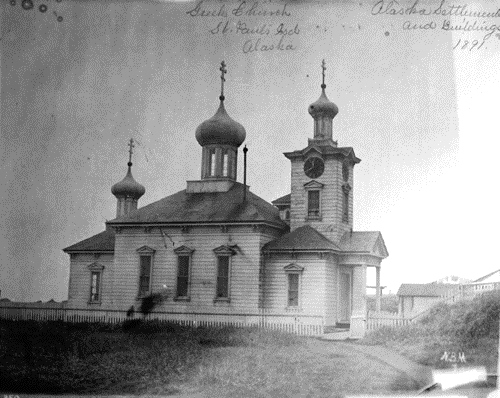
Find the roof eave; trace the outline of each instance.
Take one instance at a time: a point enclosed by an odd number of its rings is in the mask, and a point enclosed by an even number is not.
[[[337,253],[340,251],[337,249],[328,249],[324,248],[318,249],[302,249],[286,248],[274,249],[270,248],[272,249],[262,249],[263,254],[264,253],[281,253],[285,252],[288,253],[316,253],[321,252],[323,253],[328,252],[332,252]]]
[[[267,225],[275,228],[282,229],[286,229],[289,227],[287,225],[283,225],[279,223],[275,223],[270,221],[261,220],[257,220],[229,221],[231,222],[223,221],[201,221],[183,222],[179,221],[167,222],[161,221],[157,222],[145,221],[134,221],[124,222],[116,221],[112,220],[107,223],[112,227],[131,227],[135,226],[142,227],[155,227],[168,226],[172,227],[193,226],[197,226],[240,225]]]
[[[64,248],[66,249],[62,249],[62,251],[69,254],[80,253],[88,253],[107,254],[113,254],[114,252],[114,250],[97,250],[87,249],[89,250],[76,249]]]

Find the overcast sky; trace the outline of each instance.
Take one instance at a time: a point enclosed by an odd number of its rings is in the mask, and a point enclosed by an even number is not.
[[[70,258],[61,249],[104,230],[105,221],[115,218],[116,202],[109,189],[125,176],[130,136],[138,140],[133,167],[134,177],[147,188],[138,206],[144,206],[185,188],[186,181],[200,178],[201,149],[195,139],[195,128],[216,112],[220,90],[220,63],[223,58],[227,65],[225,94],[227,112],[247,129],[248,181],[252,191],[269,202],[290,192],[290,164],[282,153],[306,147],[314,128],[306,107],[320,96],[321,60],[326,59],[327,96],[341,109],[333,123],[333,136],[340,146],[351,146],[362,161],[354,170],[354,230],[381,230],[390,255],[382,264],[382,285],[395,292],[401,283],[425,283],[451,274],[474,279],[499,268],[498,257],[491,254],[496,245],[497,175],[498,112],[500,29],[484,40],[485,33],[442,30],[444,16],[395,16],[377,12],[375,1],[311,2],[260,2],[252,9],[253,2],[204,2],[197,8],[195,2],[91,1],[46,2],[34,1],[34,9],[24,10],[20,1],[2,3],[1,193],[0,218],[1,222],[0,285],[2,296],[17,300],[66,300]],[[414,24],[436,23],[436,28],[404,30],[406,20]],[[491,3],[469,3],[469,7],[496,11]],[[281,15],[247,16],[245,12],[277,12]],[[500,22],[500,18],[477,21],[485,27]],[[436,9],[440,2],[421,3],[425,9]],[[277,49],[280,33],[289,32],[281,41],[284,50]],[[216,16],[202,16],[202,10],[213,12]],[[276,49],[261,52],[262,45]]]

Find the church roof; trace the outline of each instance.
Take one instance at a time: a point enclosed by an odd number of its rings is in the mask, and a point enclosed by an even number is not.
[[[384,258],[388,256],[388,252],[380,232],[378,231],[353,231],[344,233],[338,245],[342,248],[342,251],[347,252],[376,254]]]
[[[279,211],[272,205],[256,195],[248,191],[245,202],[243,202],[243,184],[237,182],[226,192],[214,192],[188,193],[183,190],[131,212],[125,216],[109,221],[110,225],[128,225],[136,223],[159,224],[165,223],[180,224],[198,223],[265,222],[282,229],[288,228],[287,224],[280,219]]]
[[[432,297],[439,297],[445,294],[452,289],[456,289],[457,285],[444,284],[432,283],[426,284],[402,284],[398,290],[397,295],[400,296],[409,296]]]
[[[106,230],[89,238],[85,239],[62,250],[65,252],[114,252],[115,238],[115,232],[111,230]]]
[[[341,251],[338,246],[315,229],[307,225],[298,228],[291,232],[284,235],[279,238],[268,243],[263,247],[262,251],[284,251],[295,250],[300,251],[304,250],[311,251],[320,251],[324,250],[337,251]]]

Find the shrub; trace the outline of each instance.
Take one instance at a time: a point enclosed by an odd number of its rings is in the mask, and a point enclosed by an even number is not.
[[[487,293],[475,298],[464,312],[461,322],[456,325],[456,336],[462,343],[475,348],[480,340],[484,338],[491,338],[497,340],[499,336],[500,293],[497,291],[495,292]]]

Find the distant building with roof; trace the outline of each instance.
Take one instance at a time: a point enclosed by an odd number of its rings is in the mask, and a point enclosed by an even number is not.
[[[462,293],[464,297],[474,296],[480,294],[490,291],[500,289],[500,270],[496,270],[481,277],[471,282],[462,284],[461,287]]]
[[[398,290],[397,294],[399,301],[398,312],[400,317],[407,318],[411,318],[427,310],[436,304],[443,301],[443,299],[459,291],[459,286],[455,284],[434,283],[420,284],[402,284]]]
[[[300,323],[317,322],[326,327],[350,327],[352,337],[363,336],[366,320],[366,267],[376,267],[376,291],[380,298],[380,263],[389,255],[380,232],[353,231],[353,167],[360,162],[351,147],[339,147],[332,137],[332,122],[339,109],[325,94],[324,70],[321,96],[307,108],[314,121],[314,133],[305,148],[284,154],[291,162],[291,192],[271,203],[252,193],[246,185],[237,181],[238,150],[247,136],[244,127],[229,116],[225,108],[224,86],[225,64],[221,65],[222,90],[219,107],[214,116],[199,125],[194,134],[201,147],[201,179],[188,182],[185,189],[141,208],[137,204],[146,189],[131,176],[133,140],[131,140],[127,176],[111,188],[117,200],[116,218],[107,222],[105,231],[64,249],[70,256],[70,268],[68,308],[127,310],[152,293],[161,292],[164,298],[159,310],[183,317],[199,314],[227,319],[264,314],[291,318]]]

